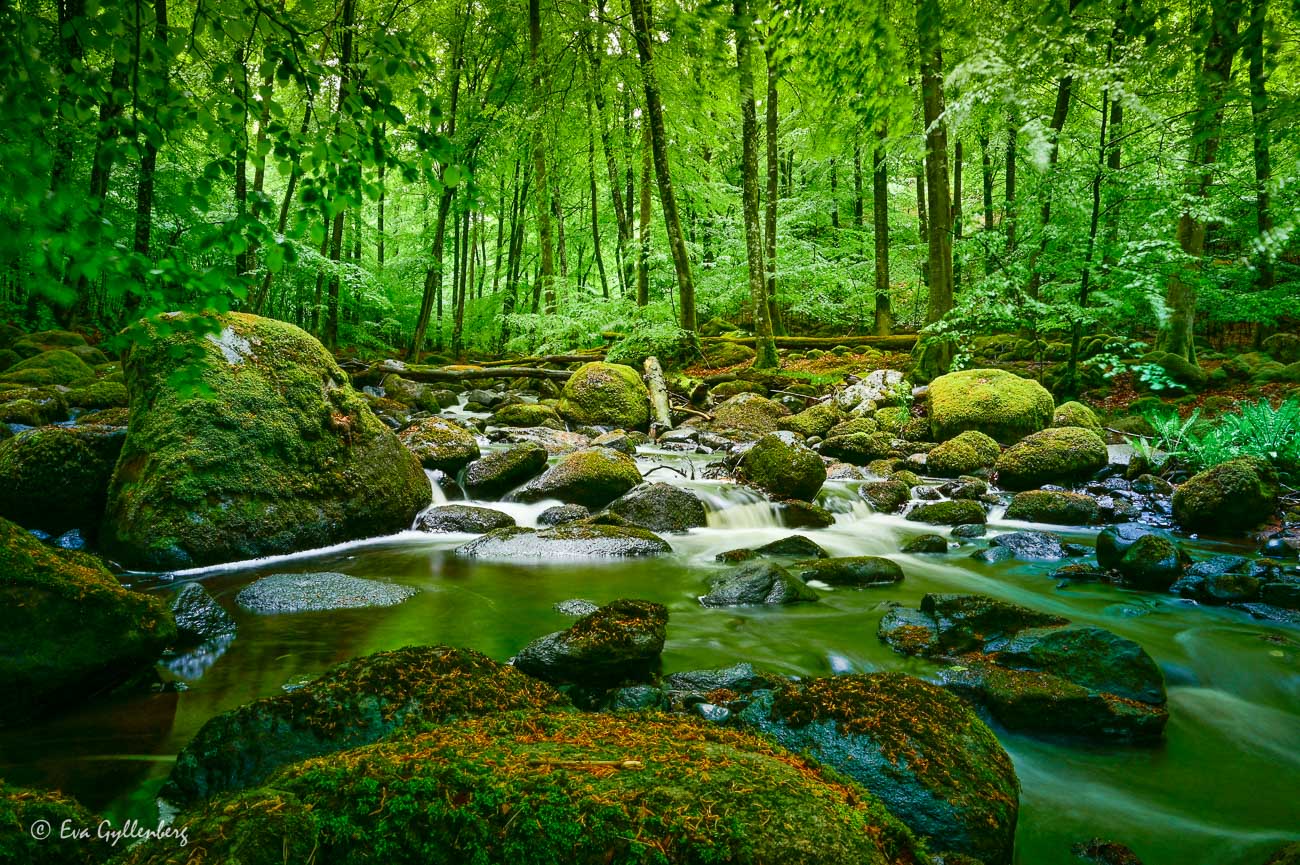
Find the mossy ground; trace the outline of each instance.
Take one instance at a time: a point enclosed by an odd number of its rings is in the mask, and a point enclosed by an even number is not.
[[[99,819],[73,799],[57,792],[13,787],[0,782],[0,863],[7,865],[95,865],[106,861],[114,851],[108,843],[94,836]],[[92,837],[85,839],[60,839],[60,831],[65,822],[72,828],[90,830]],[[51,829],[51,837],[39,840],[33,837],[31,826],[43,820]]]

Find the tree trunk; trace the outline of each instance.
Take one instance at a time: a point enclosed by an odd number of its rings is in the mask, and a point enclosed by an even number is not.
[[[954,145],[953,186],[952,196],[951,215],[953,226],[953,242],[963,239],[963,227],[962,223],[963,215],[962,205],[963,185],[963,143],[959,138]],[[954,290],[959,289],[961,284],[961,255],[954,250],[953,261],[953,278]]]
[[[1196,361],[1193,329],[1196,310],[1196,276],[1204,251],[1207,226],[1199,211],[1199,205],[1207,199],[1213,178],[1211,169],[1216,160],[1221,135],[1225,96],[1231,76],[1231,66],[1236,47],[1238,26],[1243,10],[1242,0],[1223,0],[1212,6],[1210,30],[1198,84],[1200,99],[1192,118],[1192,169],[1186,181],[1184,200],[1188,203],[1178,221],[1176,236],[1182,250],[1193,261],[1187,267],[1194,272],[1189,278],[1179,271],[1171,275],[1166,292],[1166,304],[1169,314],[1158,336],[1156,348]]]
[[[1030,275],[1027,293],[1032,300],[1038,300],[1042,284],[1041,259],[1047,248],[1052,206],[1053,188],[1059,155],[1059,141],[1071,102],[1073,75],[1068,73],[1058,80],[1056,99],[1053,114],[1049,123],[1049,144],[1047,173],[1044,181],[1047,188],[1041,192],[1040,235],[1038,247],[1031,256],[1029,264]],[[1072,12],[1077,0],[1071,0],[1070,7]]]
[[[944,119],[943,67],[941,41],[944,30],[939,0],[918,0],[918,44],[920,55],[922,103],[926,134],[925,168],[928,211],[928,257],[929,297],[926,324],[936,324],[953,308],[953,285],[950,199],[948,185],[947,142]],[[918,365],[923,375],[930,378],[948,371],[954,355],[954,344],[947,340],[927,342]]]
[[[639,203],[639,225],[638,229],[639,251],[637,266],[637,306],[647,306],[649,301],[649,263],[651,244],[650,222],[652,214],[651,177],[653,170],[653,160],[649,126],[643,120],[642,124],[643,140],[641,153],[642,157]]]
[[[588,119],[588,166],[591,224],[593,253],[602,289],[602,297],[609,299],[609,287],[601,247],[599,223],[597,170],[595,152],[595,133],[592,122],[592,102],[590,95],[587,101]]]
[[[879,142],[873,152],[872,192],[875,263],[875,290],[874,333],[880,337],[890,334],[893,326],[890,291],[888,207],[888,182],[885,143],[888,128],[882,123],[878,132]]]
[[[929,286],[928,246],[929,236],[925,171],[924,159],[916,168],[915,183],[917,197],[918,231],[919,243],[923,250],[919,258],[919,273],[921,286]],[[918,289],[917,296],[919,297],[921,293]]]
[[[777,226],[778,188],[780,168],[778,146],[779,119],[778,108],[778,78],[770,41],[765,53],[766,69],[765,134],[766,142],[766,192],[764,222],[765,243],[764,258],[766,278],[765,282],[769,317],[774,335],[784,335],[784,326],[777,297],[777,278],[776,269],[777,243],[776,232]]]
[[[341,259],[343,230],[345,211],[341,209],[334,217],[330,249],[330,259],[335,265],[330,277],[328,286],[324,342],[332,349],[336,348],[338,341],[340,277],[337,266]],[[355,22],[355,0],[343,0],[343,33],[340,57],[340,79],[338,99],[338,111],[341,116],[349,93],[351,73],[350,65],[353,61],[353,30]]]
[[[733,0],[737,62],[742,120],[742,191],[747,258],[751,299],[754,311],[757,356],[752,365],[758,369],[779,367],[772,326],[768,313],[763,256],[763,241],[759,210],[758,149],[758,126],[754,99],[750,28],[752,24],[747,0]]]
[[[862,164],[860,144],[855,140],[853,155],[853,172],[854,192],[853,223],[855,228],[861,230],[864,226],[864,205]]]
[[[663,112],[654,63],[650,31],[651,21],[647,0],[629,0],[641,68],[654,162],[654,169],[658,184],[661,207],[678,283],[681,327],[689,331],[696,330],[695,293],[688,252],[682,232],[670,171]]]
[[[144,259],[149,259],[151,242],[155,175],[158,149],[151,136],[146,136],[143,144],[137,188],[133,251]],[[155,38],[159,45],[166,45],[168,35],[167,0],[155,0]],[[168,88],[169,74],[169,62],[164,53],[160,92],[165,96]],[[128,294],[126,301],[128,316],[138,308],[140,296],[136,294]]]
[[[301,172],[301,168],[297,150],[295,150],[290,174],[282,200],[277,223],[277,234],[282,237],[286,229],[290,207],[294,199],[294,195]],[[272,270],[268,268],[253,304],[253,313],[261,315],[266,307],[275,274]],[[308,91],[304,112],[299,134],[299,138],[304,138],[309,129],[314,102],[314,92]]]
[[[1016,247],[1016,210],[1015,206],[1016,192],[1017,144],[1019,129],[1019,120],[1014,112],[1009,115],[1007,127],[1007,139],[1005,155],[1005,174],[1004,217],[1007,254],[1010,255]]]
[[[601,54],[589,36],[585,42],[591,70],[590,89],[594,100],[617,229],[616,261],[623,294],[627,294],[630,289],[633,274],[631,197],[624,199],[617,167],[614,146],[606,112],[605,92],[600,73],[601,67]],[[604,11],[604,0],[597,0],[594,18],[597,37],[604,37],[604,32],[600,24]]]
[[[1267,0],[1251,0],[1250,21],[1245,41],[1245,51],[1249,63],[1250,99],[1252,123],[1252,148],[1255,176],[1257,229],[1262,245],[1259,256],[1256,284],[1260,290],[1272,288],[1274,281],[1274,268],[1268,246],[1268,236],[1273,226],[1271,212],[1269,184],[1271,180],[1270,119],[1266,85],[1268,74],[1265,64],[1263,39],[1267,17]]]
[[[830,171],[831,203],[830,214],[831,226],[833,230],[840,230],[840,219],[838,195],[838,162],[835,157],[831,157],[830,162]]]
[[[653,422],[652,437],[656,437],[660,433],[673,428],[668,392],[662,367],[657,357],[649,356],[643,363],[645,381],[650,394]]]

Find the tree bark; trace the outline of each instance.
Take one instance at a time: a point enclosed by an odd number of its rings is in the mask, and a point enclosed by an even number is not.
[[[146,136],[142,150],[136,200],[136,214],[133,245],[134,252],[145,258],[149,258],[151,241],[155,174],[158,149],[151,136]],[[155,0],[155,37],[159,44],[165,46],[168,35],[167,0]],[[163,96],[167,91],[169,75],[168,62],[165,58],[161,75]],[[128,313],[138,307],[140,296],[133,294],[127,297]]]
[[[1267,237],[1273,226],[1269,186],[1271,181],[1270,118],[1266,85],[1269,72],[1265,67],[1264,34],[1267,18],[1267,0],[1251,0],[1250,19],[1245,41],[1245,51],[1249,63],[1250,100],[1252,123],[1252,150],[1255,176],[1257,231],[1262,244],[1258,259],[1256,286],[1263,291],[1274,285],[1274,269],[1271,256],[1268,250]]]
[[[742,117],[742,193],[749,282],[754,313],[757,355],[753,364],[757,369],[779,367],[771,321],[768,314],[763,257],[763,240],[759,212],[758,150],[758,126],[754,99],[751,38],[751,23],[748,0],[733,0],[733,6],[740,102]]]
[[[778,146],[779,118],[778,109],[778,78],[770,40],[765,52],[766,71],[765,134],[766,142],[766,191],[764,221],[765,244],[764,259],[766,277],[765,282],[768,310],[774,335],[783,335],[785,331],[777,296],[777,274],[776,270],[777,242],[777,212],[779,193],[778,189],[780,169]]]
[[[872,194],[875,264],[874,268],[875,282],[874,333],[880,337],[890,334],[893,326],[890,291],[888,200],[888,182],[885,143],[887,127],[882,123],[878,131],[879,142],[873,152]]]
[[[539,0],[529,0],[529,31],[530,61],[533,68],[533,96],[536,107],[536,125],[533,131],[533,144],[532,151],[540,257],[538,287],[545,300],[547,313],[553,313],[555,308],[554,267],[554,245],[551,221],[551,191],[546,161],[544,107],[547,100],[543,91],[544,81],[541,57],[541,42],[540,5]]]
[[[838,161],[834,156],[830,160],[830,171],[831,203],[830,214],[831,226],[833,230],[839,230],[841,226],[840,223],[840,217],[838,195]]]
[[[854,203],[853,212],[853,221],[854,227],[860,230],[864,227],[864,206],[862,165],[860,144],[855,140],[853,156]]]
[[[1019,120],[1014,112],[1008,116],[1005,162],[1004,222],[1005,226],[1007,254],[1010,255],[1016,247],[1016,209],[1015,205],[1016,191],[1017,143],[1019,128]]]
[[[939,0],[918,0],[918,45],[920,53],[922,102],[926,133],[925,173],[929,222],[927,235],[928,249],[929,302],[926,317],[926,324],[938,323],[953,307],[953,280],[951,234],[951,216],[948,178],[946,126],[943,120],[944,106],[942,47],[943,22]],[[924,375],[931,378],[949,370],[955,352],[953,344],[946,339],[926,343],[919,366]]]
[[[639,225],[638,229],[639,251],[637,263],[637,306],[647,306],[649,301],[649,262],[651,246],[650,224],[652,215],[651,178],[653,171],[653,160],[650,128],[643,120],[642,125],[643,139],[641,152],[642,156],[639,202]]]
[[[657,357],[651,356],[645,359],[643,366],[645,382],[649,391],[653,420],[653,426],[652,437],[663,431],[671,430],[673,426],[667,387],[662,367]]]
[[[662,104],[654,64],[650,31],[651,21],[647,0],[629,0],[641,68],[654,162],[654,169],[658,184],[661,207],[678,283],[681,328],[693,332],[696,328],[695,293],[688,252],[682,232],[670,171]]]
[[[594,257],[602,289],[602,294],[605,299],[609,298],[609,287],[601,247],[599,223],[598,190],[595,148],[595,132],[593,128],[592,101],[590,95],[587,101],[588,119],[588,166],[591,226]]]
[[[960,138],[954,144],[952,205],[951,209],[953,228],[953,242],[963,239],[963,210],[962,206],[963,184],[963,144]],[[954,291],[961,286],[961,270],[962,264],[961,255],[954,250],[953,259],[953,279]]]
[[[601,63],[600,45],[594,45],[589,37],[585,42],[590,64],[590,89],[594,100],[616,222],[618,243],[616,253],[620,282],[624,295],[628,292],[632,283],[632,218],[630,213],[631,203],[630,197],[624,201],[612,137],[606,112],[605,92],[600,73]],[[604,11],[603,0],[598,0],[596,7],[596,33],[600,38],[604,35],[599,23]]]
[[[341,259],[345,210],[341,209],[334,217],[330,248],[330,260],[335,266],[330,276],[327,293],[324,342],[332,349],[337,347],[338,338],[340,278],[337,266]],[[343,26],[342,47],[340,53],[340,81],[338,99],[338,111],[341,116],[349,93],[351,74],[350,65],[353,61],[353,34],[356,0],[343,0]]]

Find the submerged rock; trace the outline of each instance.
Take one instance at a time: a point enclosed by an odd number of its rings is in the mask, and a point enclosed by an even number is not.
[[[704,606],[715,607],[746,605],[780,605],[819,600],[817,593],[783,567],[769,562],[749,562],[710,580],[710,591],[699,599]]]
[[[88,555],[47,546],[18,526],[0,517],[0,635],[0,723],[20,719],[109,689],[150,666],[176,637],[175,623],[161,599],[127,590],[97,559]]]
[[[418,517],[414,526],[417,530],[433,533],[470,533],[481,534],[495,529],[512,527],[516,525],[515,519],[509,515],[492,509],[463,505],[443,505],[429,508]]]
[[[531,502],[553,499],[594,509],[602,508],[641,483],[641,475],[632,457],[606,448],[595,447],[577,451],[562,457],[543,474],[529,482],[515,494],[520,501]]]
[[[501,711],[563,707],[568,701],[550,686],[471,650],[437,646],[411,647],[356,658],[334,667],[304,687],[253,702],[210,718],[181,751],[160,796],[174,803],[191,803],[221,792],[258,784],[282,766],[376,741],[404,726],[460,720]]]
[[[741,715],[741,720],[797,753],[805,753],[849,777],[876,796],[916,834],[926,839],[930,850],[976,857],[988,865],[1010,865],[1018,811],[1019,783],[1010,759],[988,727],[957,698],[919,679],[895,673],[847,675],[786,684],[757,698]]]
[[[620,599],[607,604],[584,616],[567,629],[546,635],[528,644],[514,657],[513,664],[517,669],[548,682],[596,687],[611,687],[622,683],[647,681],[658,669],[665,640],[668,611],[663,605],[646,601]]]
[[[101,543],[115,558],[133,567],[174,568],[279,554],[403,530],[430,499],[429,483],[417,460],[373,413],[329,352],[314,338],[292,325],[248,314],[232,313],[219,317],[220,332],[206,338],[194,333],[192,316],[170,315],[152,319],[123,362],[132,405],[129,429],[109,492]],[[187,374],[200,376],[202,389],[181,386]]]
[[[604,525],[587,522],[572,522],[541,530],[522,528],[509,528],[493,530],[457,549],[455,554],[466,557],[493,560],[568,560],[590,558],[615,558],[647,556],[670,552],[672,547],[661,538],[646,530],[634,527]]]
[[[807,500],[814,498],[826,479],[826,470],[821,458],[799,440],[795,433],[781,432],[766,434],[743,455],[739,464],[739,474],[742,479],[777,497]]]
[[[399,438],[416,457],[424,468],[439,470],[453,477],[462,468],[480,456],[479,446],[473,434],[459,425],[439,417],[429,417],[416,421],[399,433]]]
[[[498,499],[540,474],[546,467],[548,454],[545,448],[535,443],[518,444],[501,451],[494,451],[466,466],[462,481],[471,497],[483,499]]]
[[[579,367],[565,383],[558,405],[558,413],[573,424],[585,426],[607,426],[625,429],[645,430],[650,418],[648,390],[636,370],[626,365],[600,362],[592,362]]]
[[[265,615],[346,609],[394,606],[416,595],[419,591],[413,587],[348,576],[340,572],[274,574],[260,579],[242,589],[236,597],[237,604],[248,612]]]
[[[662,482],[638,486],[609,504],[608,511],[623,518],[633,525],[655,532],[683,532],[706,524],[706,514],[703,502],[691,491]]]

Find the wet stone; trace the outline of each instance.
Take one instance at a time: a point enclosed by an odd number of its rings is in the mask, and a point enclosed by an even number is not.
[[[412,587],[349,576],[341,573],[324,572],[297,574],[274,574],[258,580],[243,589],[236,598],[238,605],[248,612],[267,615],[274,614],[394,606],[417,594],[418,590]]]

